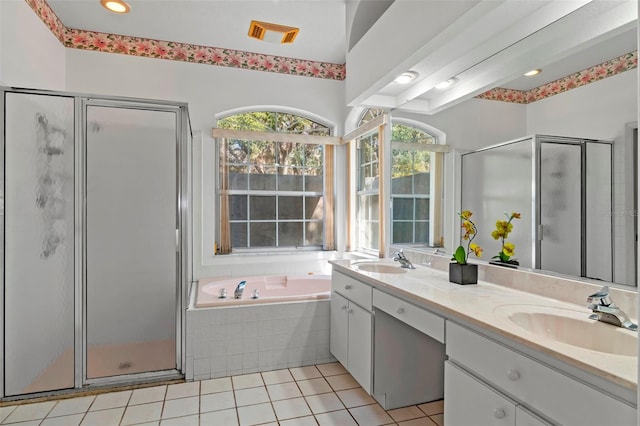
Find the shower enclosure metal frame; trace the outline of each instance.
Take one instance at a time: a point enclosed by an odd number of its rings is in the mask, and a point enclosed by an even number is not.
[[[0,399],[7,400],[25,397],[22,395],[7,395],[5,384],[5,329],[6,325],[5,312],[5,237],[6,233],[4,205],[6,178],[5,164],[6,138],[6,93],[67,97],[74,99],[74,206],[73,211],[75,227],[74,236],[74,334],[74,387],[33,393],[28,396],[44,396],[72,390],[136,383],[159,379],[183,377],[186,361],[185,339],[186,335],[186,322],[185,309],[188,298],[187,293],[192,274],[191,267],[191,233],[190,208],[191,204],[190,143],[192,137],[187,103],[53,91],[4,87],[0,87],[1,100],[0,107],[0,166],[2,170],[2,226],[0,230],[2,234],[2,290],[0,294],[0,338],[3,348],[0,358]],[[87,260],[86,233],[87,220],[86,213],[86,110],[87,106],[99,106],[172,112],[176,113],[176,216],[175,336],[175,355],[176,369],[92,379],[87,379],[86,292],[86,264]]]
[[[581,225],[581,240],[579,246],[579,250],[581,254],[581,263],[580,267],[582,276],[587,276],[586,265],[587,253],[586,240],[586,199],[587,159],[586,154],[587,144],[596,144],[610,146],[610,195],[609,206],[613,208],[613,173],[614,159],[612,142],[592,139],[541,135],[533,135],[493,145],[461,154],[461,208],[471,210],[475,213],[479,211],[479,206],[471,204],[464,199],[465,191],[463,187],[465,180],[465,174],[464,159],[475,154],[523,143],[530,145],[525,149],[530,157],[531,172],[530,181],[531,207],[529,211],[520,212],[530,217],[530,227],[527,231],[531,236],[531,240],[526,243],[530,247],[531,257],[526,259],[530,262],[532,268],[541,269],[542,243],[542,204],[541,200],[542,160],[542,143],[559,144],[567,144],[579,146],[581,150],[580,157],[581,179],[580,209],[582,218]],[[610,259],[613,277],[614,259],[614,225],[613,218],[609,220],[611,245]],[[488,223],[481,225],[484,233],[489,233],[494,223],[490,221],[489,229],[484,229]],[[487,247],[483,246],[486,254]],[[519,226],[516,220],[515,227]],[[492,219],[500,219],[500,216]]]

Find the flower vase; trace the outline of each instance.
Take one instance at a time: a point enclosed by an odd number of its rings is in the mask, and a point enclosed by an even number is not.
[[[455,283],[463,285],[472,284],[477,284],[478,268],[478,264],[460,264],[456,262],[451,262],[449,265],[449,282]]]

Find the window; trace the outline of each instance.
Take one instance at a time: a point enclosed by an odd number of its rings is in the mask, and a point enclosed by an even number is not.
[[[424,150],[426,144],[432,144],[437,143],[435,137],[417,128],[394,122],[392,126],[392,139],[391,143],[392,151],[391,191],[392,201],[392,243],[396,244],[409,243],[413,244],[420,243],[425,244],[429,242],[431,190],[430,179],[433,152]]]
[[[381,234],[388,227],[391,244],[439,245],[441,232],[439,228],[442,163],[442,152],[446,150],[446,146],[437,145],[437,137],[413,123],[398,119],[392,121],[390,136],[391,155],[385,160],[390,162],[390,167],[384,165],[380,147],[383,132],[373,131],[357,138],[356,145],[357,189],[355,202],[356,212],[356,248],[371,251],[382,251]],[[383,114],[383,109],[368,109],[364,114],[359,124],[361,128],[370,121]],[[380,197],[381,192],[389,194],[390,206],[385,207]],[[390,190],[380,191],[381,180],[388,179]],[[389,219],[379,217],[389,207],[391,207]],[[388,170],[384,176],[380,175],[381,171]]]
[[[244,138],[223,138],[219,145],[220,183],[219,187],[220,207],[220,237],[228,233],[229,243],[225,244],[222,237],[219,245],[221,253],[227,253],[231,250],[277,248],[300,249],[325,247],[326,192],[324,175],[327,158],[332,155],[333,150],[322,144],[303,142],[278,140],[268,140],[269,134],[256,133]],[[250,112],[235,115],[219,120],[218,127],[222,129],[247,130],[258,132],[274,132],[300,135],[329,136],[329,129],[321,124],[297,115],[275,112]]]

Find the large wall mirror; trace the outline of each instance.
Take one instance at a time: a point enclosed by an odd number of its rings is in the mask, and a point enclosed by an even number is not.
[[[521,267],[586,278],[628,286],[637,286],[638,230],[637,220],[638,204],[638,164],[637,132],[638,100],[637,69],[631,64],[632,69],[602,80],[527,105],[527,131],[520,140],[496,141],[494,145],[463,154],[461,162],[461,208],[473,211],[482,231],[488,235],[479,238],[479,245],[486,245],[484,260],[491,258],[498,243],[489,235],[497,220],[504,219],[503,212],[517,211],[528,217],[514,222],[515,230],[512,235]],[[599,73],[597,64],[638,50],[637,18],[634,25],[626,24],[604,36],[594,40],[570,55],[549,65],[567,69],[566,75],[590,68]],[[525,79],[518,79],[500,86],[520,90],[528,90]]]

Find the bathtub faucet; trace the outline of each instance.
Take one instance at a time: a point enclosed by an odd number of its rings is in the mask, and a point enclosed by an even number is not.
[[[236,299],[240,299],[242,296],[244,289],[246,285],[246,281],[240,281],[237,286],[234,292],[234,298]]]

